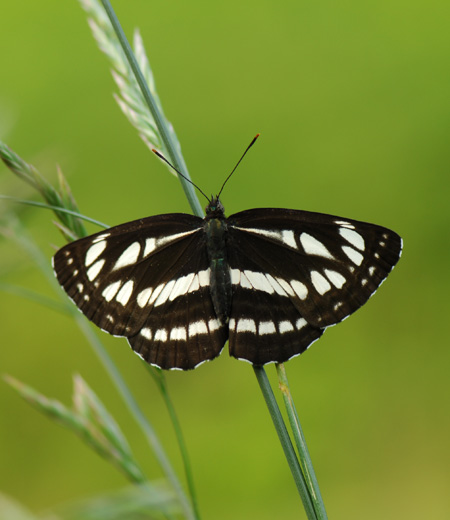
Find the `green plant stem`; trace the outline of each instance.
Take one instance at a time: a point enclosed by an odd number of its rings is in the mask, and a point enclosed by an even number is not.
[[[266,374],[264,368],[260,366],[253,366],[254,371],[262,392],[281,444],[294,480],[303,503],[304,508],[307,514],[308,520],[317,520],[317,516],[298,460],[290,438],[277,403]]]
[[[169,395],[164,373],[159,369],[146,364],[146,367],[156,383],[159,389],[167,408],[176,436],[183,462],[185,472],[186,480],[191,498],[194,511],[198,518],[200,518],[197,496],[195,490],[194,482],[188,452],[180,424],[171,399]]]
[[[30,200],[20,199],[13,197],[2,195],[0,195],[0,199],[7,200],[21,204],[26,205],[38,207],[51,210],[55,212],[58,212],[70,215],[86,221],[96,225],[105,229],[111,227],[99,221],[86,216],[74,211],[64,208],[57,206]]]
[[[185,177],[190,178],[185,162],[176,145],[173,141],[167,127],[166,119],[159,109],[148,87],[129,43],[125,35],[118,19],[109,1],[110,0],[101,0],[104,8],[108,16],[121,45],[145,100],[155,121],[155,123],[160,133],[162,140],[168,151],[170,156],[170,160],[173,164]],[[203,210],[199,202],[192,185],[182,177],[178,176],[190,205],[194,214],[201,217],[203,216]]]
[[[289,420],[295,443],[298,451],[300,463],[302,470],[316,514],[318,520],[327,520],[327,516],[317,480],[300,422],[293,400],[290,389],[284,364],[276,364],[276,368],[279,381],[279,387],[282,394]]]

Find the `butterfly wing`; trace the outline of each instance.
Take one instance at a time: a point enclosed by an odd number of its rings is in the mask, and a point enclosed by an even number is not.
[[[209,290],[209,264],[201,218],[185,214],[169,214],[150,217],[121,225],[71,243],[60,249],[54,257],[53,265],[59,283],[82,312],[99,327],[113,335],[125,336],[134,350],[147,361],[162,368],[190,369],[207,360],[212,359],[219,354],[227,338],[227,332],[215,317]]]
[[[400,237],[386,228],[362,222],[318,213],[279,209],[254,209],[232,215],[228,220],[228,256],[233,287],[229,337],[230,354],[256,364],[262,364],[272,361],[282,362],[302,352],[323,333],[324,329],[341,321],[364,304],[382,283],[400,257],[402,244]]]

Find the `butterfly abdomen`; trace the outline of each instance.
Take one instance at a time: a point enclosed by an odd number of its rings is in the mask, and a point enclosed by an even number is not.
[[[204,229],[205,231],[207,248],[210,265],[210,283],[211,297],[216,315],[222,324],[228,323],[230,314],[232,290],[230,272],[227,257],[226,239],[227,235],[227,225],[224,217],[205,219]]]

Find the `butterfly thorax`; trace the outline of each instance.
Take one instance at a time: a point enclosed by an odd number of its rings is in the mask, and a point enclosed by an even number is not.
[[[223,325],[228,322],[230,313],[232,288],[227,256],[227,225],[223,206],[218,198],[212,197],[211,201],[206,208],[206,216],[204,220],[204,229],[206,237],[206,243],[210,265],[210,286],[213,305],[217,317]]]

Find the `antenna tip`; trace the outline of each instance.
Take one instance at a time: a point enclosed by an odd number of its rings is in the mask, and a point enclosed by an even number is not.
[[[255,139],[259,138],[260,134],[261,133],[257,133],[254,139]]]
[[[154,148],[151,149],[151,150],[155,155],[161,159],[166,162],[173,168],[173,167],[167,160],[159,151]]]

